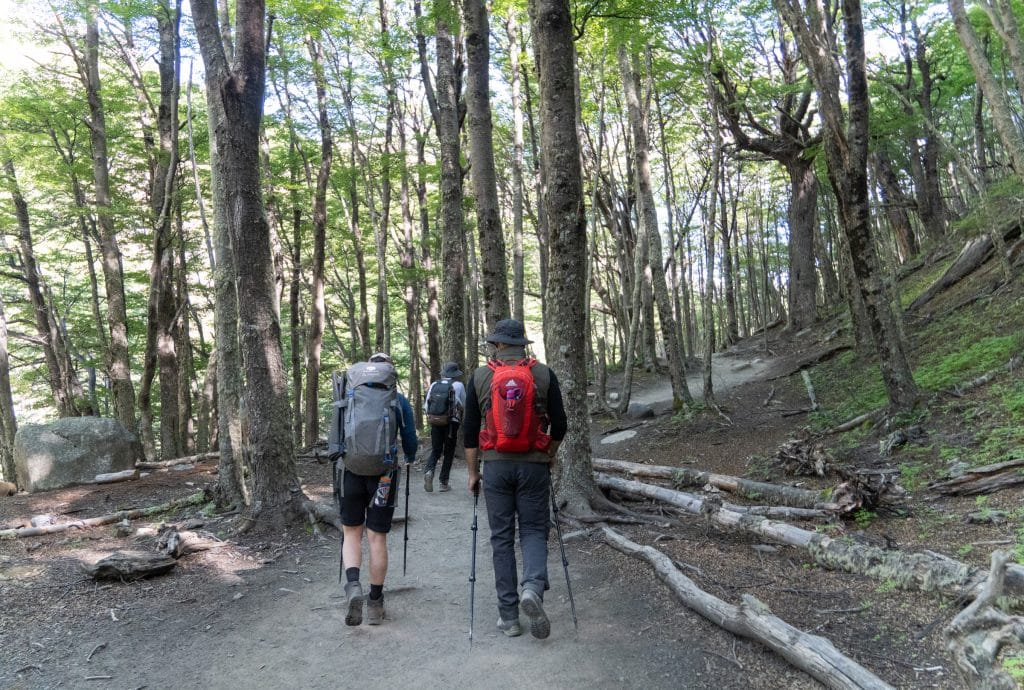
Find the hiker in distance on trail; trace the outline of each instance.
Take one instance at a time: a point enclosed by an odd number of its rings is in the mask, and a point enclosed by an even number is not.
[[[332,424],[340,435],[342,470],[335,480],[339,498],[343,535],[342,559],[346,577],[345,592],[348,604],[345,622],[349,626],[361,625],[365,603],[367,624],[378,626],[385,618],[383,586],[388,567],[387,536],[391,528],[401,476],[398,465],[398,438],[400,434],[406,466],[414,462],[418,443],[412,407],[404,395],[397,391],[397,374],[388,353],[375,353],[368,362],[353,365],[345,373],[337,407],[337,421]],[[369,598],[365,597],[360,579],[362,539],[365,532],[369,547]]]
[[[543,608],[543,593],[549,588],[547,567],[551,476],[555,468],[557,447],[566,434],[567,422],[558,381],[553,370],[527,355],[525,346],[533,342],[526,338],[524,325],[516,319],[499,320],[486,339],[496,350],[487,364],[474,371],[469,382],[463,428],[469,490],[476,495],[482,483],[491,535],[490,539],[499,613],[498,628],[509,637],[521,635],[520,607],[530,620],[530,633],[540,640],[550,635],[550,622]],[[517,520],[523,561],[521,594],[514,546]]]
[[[432,493],[434,475],[438,459],[443,457],[439,478],[441,492],[446,492],[450,490],[449,480],[459,429],[466,403],[466,389],[460,379],[464,375],[456,362],[446,362],[442,368],[441,377],[429,386],[424,405],[426,419],[431,429],[431,438],[432,450],[424,472],[424,490]]]

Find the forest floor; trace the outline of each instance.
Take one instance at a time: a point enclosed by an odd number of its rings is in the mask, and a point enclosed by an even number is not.
[[[338,569],[338,534],[304,528],[270,539],[256,535],[230,536],[231,520],[192,509],[161,516],[164,523],[200,518],[204,530],[227,539],[221,548],[183,557],[171,574],[136,582],[95,583],[79,567],[118,549],[152,549],[110,526],[0,542],[0,688],[264,688],[405,687],[812,688],[819,684],[761,645],[731,635],[682,606],[643,563],[609,548],[591,531],[565,545],[580,629],[575,632],[554,530],[548,559],[551,588],[544,603],[553,625],[550,639],[506,638],[495,629],[496,609],[485,511],[481,505],[473,645],[468,637],[473,502],[465,486],[465,466],[457,460],[450,493],[425,493],[420,472],[411,473],[407,575],[403,571],[404,526],[396,525],[390,537],[391,562],[386,585],[387,620],[380,627],[346,627]],[[715,358],[716,400],[722,412],[672,413],[662,373],[641,372],[633,399],[655,408],[655,416],[637,421],[594,416],[593,456],[696,468],[813,488],[835,485],[834,478],[785,476],[770,460],[782,442],[811,433],[827,445],[832,461],[872,468],[895,468],[909,495],[899,516],[861,512],[853,519],[816,525],[830,534],[907,551],[932,550],[984,567],[995,544],[1016,545],[1024,521],[1019,487],[981,498],[943,498],[927,487],[955,462],[1000,459],[997,440],[1017,454],[1024,445],[1019,422],[998,416],[993,400],[1024,412],[1024,390],[1012,377],[959,397],[944,396],[912,420],[922,433],[892,456],[881,456],[878,444],[890,430],[863,427],[845,435],[820,435],[821,430],[878,404],[877,391],[855,387],[862,367],[843,351],[812,369],[822,409],[812,413],[799,368],[833,347],[839,322],[824,322],[813,331],[791,335],[779,329],[738,343]],[[667,513],[665,524],[616,526],[632,540],[657,547],[681,564],[700,587],[735,605],[743,593],[753,594],[795,627],[829,638],[837,648],[897,687],[962,688],[943,645],[943,630],[960,607],[947,595],[898,590],[892,582],[821,569],[802,551],[711,527],[703,519]],[[39,513],[64,521],[162,503],[194,492],[214,480],[212,463],[152,473],[138,481],[0,498],[0,528]],[[1024,331],[1024,288],[1018,279],[995,298],[959,306],[970,285],[919,313],[913,359],[926,364],[935,358],[934,324],[968,333],[971,342],[1005,337],[1020,353],[1019,334]],[[307,495],[330,502],[330,465],[302,456],[297,465]],[[980,508],[1006,518],[970,525],[966,517]],[[601,442],[626,425],[638,434],[615,444]],[[949,323],[947,312],[988,326],[967,328]],[[699,376],[692,377],[691,392],[700,391]],[[970,379],[973,369],[953,372]]]

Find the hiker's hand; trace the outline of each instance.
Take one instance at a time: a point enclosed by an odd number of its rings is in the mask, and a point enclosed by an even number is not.
[[[405,463],[407,466],[412,464],[415,462],[415,458],[407,455],[406,457],[405,455]]]
[[[471,493],[475,495],[479,494],[481,477],[479,472],[470,471],[468,478],[468,487]]]
[[[549,445],[547,449],[547,453],[548,457],[553,459],[557,457],[557,452],[561,443],[561,441],[552,440]],[[553,465],[554,460],[552,460]]]

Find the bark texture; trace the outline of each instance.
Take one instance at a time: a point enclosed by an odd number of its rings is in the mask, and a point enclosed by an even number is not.
[[[246,448],[252,471],[252,500],[249,517],[277,529],[303,514],[300,502],[304,499],[296,474],[289,423],[289,408],[276,297],[275,274],[270,232],[262,201],[259,160],[259,135],[264,96],[265,68],[265,5],[259,0],[238,4],[235,36],[237,52],[229,65],[213,3],[209,0],[193,1],[196,31],[207,72],[212,100],[210,107],[219,111],[213,139],[217,154],[215,173],[225,188],[229,234],[237,270],[240,340],[246,371],[245,420],[249,429]]]

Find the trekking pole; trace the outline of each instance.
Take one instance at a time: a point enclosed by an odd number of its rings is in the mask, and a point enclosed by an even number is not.
[[[469,627],[469,643],[472,649],[474,620],[474,604],[476,573],[476,567],[477,535],[478,527],[477,510],[479,494],[479,487],[474,491],[473,514],[473,518],[471,528],[472,534],[471,571],[469,577],[470,588]]]
[[[570,604],[571,612],[576,632],[578,633],[578,624],[572,589],[568,569],[568,561],[566,554],[562,532],[559,521],[559,512],[553,490],[550,491],[552,509],[554,514],[554,521],[558,537],[560,547],[562,563],[565,575]]]
[[[409,539],[408,530],[409,521],[410,471],[410,463],[406,463],[406,470],[405,503],[405,517],[404,534],[403,557],[403,576],[406,576],[406,567],[408,543]]]

